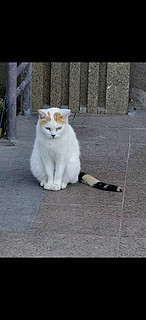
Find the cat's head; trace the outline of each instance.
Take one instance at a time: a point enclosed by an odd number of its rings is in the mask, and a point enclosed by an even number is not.
[[[71,111],[70,109],[49,108],[47,109],[39,109],[38,111],[39,119],[40,129],[48,138],[52,139],[57,138],[61,136],[68,122],[68,116],[70,115]]]

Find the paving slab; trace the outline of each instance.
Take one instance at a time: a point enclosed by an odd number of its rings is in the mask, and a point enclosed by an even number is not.
[[[78,258],[87,257],[116,257],[117,253],[118,242],[118,238],[114,237],[104,236],[102,237],[90,235],[78,235],[80,234],[71,235],[59,233],[49,233],[39,234],[41,233],[33,234],[35,233],[23,234],[5,234],[3,233],[1,237],[2,247],[1,252],[1,256],[6,257],[61,257],[80,257]]]
[[[119,247],[119,255],[120,257],[137,258],[146,257],[146,238],[139,238],[131,237],[127,236],[129,237],[122,237],[120,238]]]
[[[17,116],[17,139],[13,141],[8,141],[5,139],[0,139],[0,201],[1,205],[0,212],[0,231],[9,231],[19,232],[24,231],[24,232],[28,231],[36,210],[40,202],[44,190],[38,187],[36,181],[31,174],[29,161],[35,135],[35,126],[37,119],[36,115],[31,117]]]
[[[122,193],[108,192],[103,192],[102,190],[98,190],[94,188],[92,188],[87,185],[79,183],[73,184],[75,185],[70,184],[66,189],[60,190],[60,191],[56,193],[52,191],[53,192],[45,192],[44,197],[43,195],[42,203],[44,203],[48,208],[50,204],[65,205],[78,205],[97,206],[101,209],[106,203],[106,207],[108,207],[121,206],[123,197]]]
[[[83,159],[81,161],[81,169],[86,172],[90,172],[91,175],[95,176],[98,180],[102,180],[102,182],[107,182],[111,184],[115,184],[121,186],[122,189],[124,187],[125,175],[126,168],[127,164],[126,160],[119,164],[119,160],[107,160],[104,158],[100,158],[99,156],[99,158],[95,160],[91,160]]]
[[[38,116],[34,114],[29,117],[25,117],[20,114],[17,118],[17,139],[13,141],[0,140],[0,198],[1,202],[0,215],[0,257],[146,257],[146,203],[145,199],[146,187],[146,139],[146,110],[135,114],[121,116],[77,114],[72,124],[79,140],[81,152],[81,160],[82,170],[88,172],[104,182],[114,183],[122,187],[123,193],[108,192],[95,189],[80,183],[68,185],[67,189],[55,192],[42,189],[31,173],[29,161],[35,137],[35,128]]]
[[[68,236],[72,236],[76,234],[81,235],[108,236],[118,237],[119,233],[119,224],[121,217],[121,211],[116,208],[111,208],[108,210],[102,209],[102,210],[95,206],[87,206],[81,205],[77,206],[67,205],[56,205],[50,204],[49,211],[47,203],[45,206],[41,204],[39,209],[36,214],[35,219],[32,225],[30,230],[34,232],[39,232],[40,231],[43,233],[59,233],[68,234]]]
[[[129,209],[135,213],[139,210],[140,210],[142,214],[142,212],[146,212],[145,209],[146,211],[146,184],[136,183],[127,183],[126,186],[125,194],[124,199],[124,209]]]

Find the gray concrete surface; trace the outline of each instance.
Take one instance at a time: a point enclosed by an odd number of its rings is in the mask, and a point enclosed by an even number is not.
[[[0,140],[0,257],[146,257],[146,200],[145,196],[146,190],[146,111],[141,111],[134,114],[120,116],[77,114],[74,121],[73,125],[80,143],[82,169],[105,182],[117,184],[122,187],[124,193],[116,193],[97,190],[83,184],[68,185],[67,189],[56,192],[43,190],[32,176],[29,167],[29,161],[35,136],[35,128],[37,116],[33,115],[29,118],[19,115],[17,119],[18,135],[15,141]]]
[[[29,118],[21,116],[17,116],[17,139],[12,141],[1,139],[0,142],[0,209],[1,212],[0,217],[0,231],[17,232],[23,232],[27,231],[33,218],[36,209],[41,199],[43,192],[42,188],[38,188],[38,185],[32,175],[30,169],[29,161],[35,135],[35,131],[36,115]]]

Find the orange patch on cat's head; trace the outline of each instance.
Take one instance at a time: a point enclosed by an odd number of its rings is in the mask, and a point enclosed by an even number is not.
[[[54,117],[55,121],[61,124],[65,124],[67,122],[63,120],[63,116],[58,112],[56,112],[55,114],[54,112]]]
[[[51,121],[50,113],[48,111],[47,114],[41,110],[39,108],[38,112],[40,117],[40,125],[43,126],[49,122]]]

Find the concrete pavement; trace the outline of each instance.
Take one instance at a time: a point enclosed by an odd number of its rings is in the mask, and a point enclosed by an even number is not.
[[[17,139],[13,141],[0,140],[0,257],[146,257],[146,178],[146,110],[128,115],[120,116],[81,114],[76,115],[73,126],[80,143],[82,170],[94,175],[98,179],[104,182],[116,184],[122,187],[123,193],[108,192],[95,189],[80,183],[69,185],[67,189],[55,192],[42,189],[30,173],[29,161],[34,141],[37,118],[35,114],[30,117],[17,116]]]

